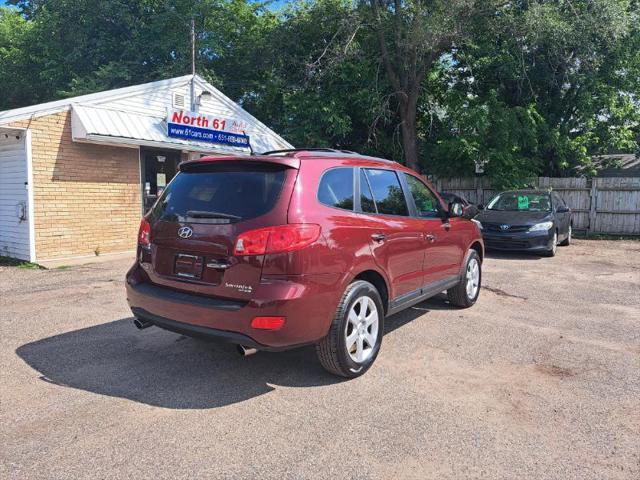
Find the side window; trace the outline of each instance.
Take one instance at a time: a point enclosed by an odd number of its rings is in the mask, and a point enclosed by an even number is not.
[[[399,180],[395,172],[389,170],[367,169],[366,173],[376,206],[379,214],[408,216],[408,209],[402,188]]]
[[[438,216],[438,200],[425,184],[415,177],[408,174],[403,174],[405,175],[419,215],[421,217],[428,217],[430,218]]]
[[[364,170],[360,170],[360,185],[361,207],[362,212],[367,213],[377,213],[376,205],[375,204],[369,183]]]
[[[323,175],[318,188],[318,198],[321,203],[329,206],[349,210],[353,210],[354,201],[353,182],[353,168],[336,168],[327,171]]]

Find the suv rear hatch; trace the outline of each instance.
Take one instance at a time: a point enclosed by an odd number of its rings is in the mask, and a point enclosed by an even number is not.
[[[181,165],[179,174],[174,178],[147,216],[150,226],[151,254],[151,269],[147,271],[152,282],[180,290],[207,295],[238,299],[249,299],[260,282],[264,255],[241,256],[233,254],[237,236],[248,230],[287,223],[287,211],[299,164],[295,159],[225,159],[219,158],[185,163]]]

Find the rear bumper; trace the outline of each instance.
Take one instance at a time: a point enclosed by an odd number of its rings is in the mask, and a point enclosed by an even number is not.
[[[208,297],[171,289],[149,283],[144,271],[136,263],[126,276],[127,299],[134,315],[162,328],[191,336],[216,338],[264,350],[282,350],[318,341],[326,335],[336,307],[339,294],[333,293],[338,282],[338,275],[275,276],[263,279],[255,291],[253,298],[247,301]],[[282,329],[275,331],[253,329],[250,324],[255,316],[283,316],[287,318]]]
[[[292,346],[280,348],[271,347],[258,343],[252,338],[243,334],[221,330],[175,321],[158,315],[152,314],[143,309],[136,307],[132,307],[132,311],[136,318],[144,320],[160,328],[187,336],[198,338],[223,340],[228,342],[258,349],[272,351],[292,348]]]
[[[490,232],[483,232],[483,238],[486,250],[526,251],[535,252],[541,252],[546,251],[552,248],[553,234],[553,228],[548,231],[539,232],[504,233]]]

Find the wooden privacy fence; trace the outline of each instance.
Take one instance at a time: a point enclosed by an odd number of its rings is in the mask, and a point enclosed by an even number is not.
[[[640,177],[562,178],[539,177],[530,181],[531,186],[543,189],[551,189],[557,191],[573,212],[573,221],[574,229],[594,233],[632,235],[640,235]],[[492,189],[488,179],[483,177],[474,178],[429,178],[439,191],[456,193],[477,204],[486,204],[498,191]]]

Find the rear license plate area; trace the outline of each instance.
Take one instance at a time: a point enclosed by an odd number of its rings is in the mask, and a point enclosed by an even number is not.
[[[201,279],[204,262],[204,257],[186,254],[178,254],[175,256],[174,269],[174,274],[179,277],[195,279]]]

